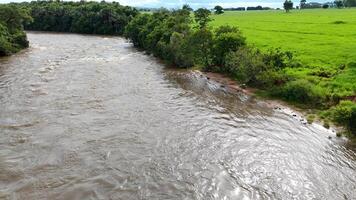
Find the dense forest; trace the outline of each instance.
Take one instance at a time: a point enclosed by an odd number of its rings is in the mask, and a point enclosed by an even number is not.
[[[119,3],[95,2],[87,2],[83,1],[79,2],[51,1],[33,1],[29,3],[25,2],[16,5],[22,8],[25,8],[31,11],[31,15],[34,20],[30,23],[25,24],[25,29],[29,30],[48,31],[65,32],[92,34],[121,35],[124,31],[125,26],[129,23],[130,20],[138,14],[138,11],[134,8],[120,5]]]
[[[18,51],[24,48],[28,47],[28,43],[26,35],[23,29],[23,24],[31,21],[32,20],[27,10],[26,9],[22,9],[16,6],[12,5],[0,5],[0,56],[4,56],[9,55]]]

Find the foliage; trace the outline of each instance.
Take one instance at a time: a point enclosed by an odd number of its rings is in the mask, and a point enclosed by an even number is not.
[[[356,0],[344,0],[343,3],[346,7],[356,7]]]
[[[190,6],[189,4],[184,4],[182,8],[184,10],[188,10],[186,11],[192,12],[193,10]]]
[[[333,120],[341,125],[343,125],[347,127],[355,136],[356,134],[356,103],[351,101],[341,101],[338,105],[330,109],[327,113]]]
[[[198,25],[199,23],[199,26],[201,29],[206,27],[207,25],[211,20],[210,15],[211,15],[211,11],[207,9],[203,8],[200,8],[194,12],[195,20]]]
[[[334,1],[334,5],[335,4],[337,8],[342,8],[344,5],[343,1],[339,0],[335,0],[337,1]]]
[[[70,32],[92,34],[100,34],[119,35],[123,33],[125,27],[132,18],[138,14],[137,10],[130,7],[122,6],[118,3],[96,2],[87,2],[83,1],[79,2],[53,1],[31,1],[33,2],[17,4],[19,7],[23,7],[31,10],[31,15],[34,19],[33,23],[26,24],[25,28],[29,30],[54,31],[61,32]]]
[[[287,11],[285,12],[289,12],[292,8],[293,10],[293,2],[290,0],[285,0],[284,5],[283,3],[283,8]]]
[[[284,66],[277,66],[272,62],[272,58],[279,60],[283,59],[284,54],[276,54],[274,50],[269,51],[271,52],[263,53],[256,49],[248,47],[241,47],[236,51],[232,51],[226,55],[225,59],[225,63],[221,72],[229,74],[241,82],[253,86],[268,89],[276,87],[286,82],[288,78],[284,72],[283,69]]]
[[[0,3],[0,56],[4,56],[9,55],[18,51],[24,48],[28,47],[28,43],[26,35],[23,30],[22,24],[31,21],[31,17],[26,9],[16,7],[12,4],[2,5]]]
[[[222,14],[224,13],[223,9],[224,8],[218,5],[214,7],[215,13],[215,14],[219,14],[217,15]]]
[[[306,2],[306,0],[301,0],[300,3],[300,9],[301,9],[305,8]]]
[[[291,81],[287,83],[275,93],[277,94],[286,100],[302,104],[306,106],[308,105],[317,106],[322,106],[322,103],[325,102],[326,95],[327,91],[323,88],[317,86],[313,84],[307,80],[302,79],[298,79],[298,80]]]
[[[203,65],[208,68],[212,65],[212,52],[214,43],[213,38],[213,33],[210,29],[206,28],[202,28],[193,32],[193,34],[191,35],[189,43],[195,48],[192,48],[192,49],[194,53],[196,63],[202,64]]]
[[[215,30],[214,47],[213,46],[214,56],[214,65],[220,66],[224,64],[225,57],[227,53],[238,50],[238,48],[245,45],[246,44],[245,39],[237,27],[225,26],[221,26]]]

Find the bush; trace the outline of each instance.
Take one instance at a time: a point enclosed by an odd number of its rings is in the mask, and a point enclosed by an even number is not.
[[[28,15],[28,11],[22,8],[17,7],[11,4],[7,4],[1,5],[0,3],[0,56],[4,56],[9,55],[18,51],[24,48],[28,47],[28,43],[26,35],[21,24],[31,21],[31,17]]]
[[[280,51],[282,50],[278,48],[276,49],[271,49],[265,53],[263,55],[263,61],[268,65],[272,66],[276,69],[278,70],[287,67],[287,65],[289,65],[293,58],[293,54],[291,52],[287,51]]]
[[[214,43],[214,36],[213,32],[209,29],[207,28],[203,28],[197,30],[193,32],[189,39],[189,45],[191,46],[192,52],[194,56],[195,62],[195,64],[199,64],[204,66],[208,71],[210,67],[211,67],[213,62],[212,63],[213,58],[212,51]]]
[[[258,85],[258,79],[257,77],[267,70],[267,67],[263,61],[262,55],[257,51],[248,47],[244,47],[234,52],[230,52],[226,57],[224,67],[222,68],[222,72],[230,74],[241,82],[251,85]]]
[[[26,33],[22,31],[20,31],[14,34],[13,35],[13,39],[14,43],[15,43],[21,48],[27,48],[29,45],[29,43],[27,39]]]
[[[170,61],[171,59],[171,63],[179,67],[190,67],[194,65],[194,59],[189,47],[189,44],[187,43],[187,39],[185,39],[184,35],[180,33],[174,32],[170,38],[169,49],[171,56]]]
[[[262,53],[256,49],[245,47],[240,47],[236,52],[231,52],[225,57],[225,61],[224,65],[221,69],[221,72],[225,73],[230,74],[235,78],[244,83],[262,88],[267,88],[269,89],[275,86],[279,86],[283,84],[288,81],[288,77],[282,69],[288,65],[286,59],[292,59],[286,57],[289,54],[278,51],[269,51],[266,53]]]
[[[347,127],[349,131],[355,135],[356,135],[356,103],[351,101],[341,101],[338,105],[330,109],[329,114],[332,119],[339,124]]]
[[[243,37],[241,33],[237,27],[226,26],[222,26],[217,29],[216,28],[215,34],[213,52],[214,55],[213,62],[214,65],[220,66],[224,64],[225,57],[229,52],[239,50],[237,49],[241,47],[246,45],[245,37]]]
[[[277,92],[278,96],[280,96],[289,101],[300,103],[306,105],[321,106],[325,99],[328,95],[327,91],[325,91],[325,89],[313,84],[308,81],[303,79],[299,79],[299,80],[292,81],[287,83]]]

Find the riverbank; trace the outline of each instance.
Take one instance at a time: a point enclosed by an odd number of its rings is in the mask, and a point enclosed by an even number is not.
[[[298,107],[295,105],[281,100],[269,98],[265,96],[260,95],[261,91],[255,88],[249,87],[242,84],[238,84],[238,82],[225,75],[218,73],[209,72],[205,72],[200,70],[192,70],[192,73],[195,73],[202,77],[215,82],[221,85],[221,87],[225,88],[232,92],[243,93],[247,95],[255,97],[264,102],[266,107],[273,109],[278,110],[290,116],[299,120],[303,125],[312,124],[316,124],[321,127],[323,127],[331,132],[335,134],[336,137],[340,137],[342,132],[346,130],[342,127],[334,124],[330,124],[326,125],[324,120],[320,119],[317,115],[319,114],[312,109],[305,109]],[[348,135],[349,139],[353,140],[355,139],[352,135]],[[316,115],[312,120],[307,117],[312,115]]]
[[[279,99],[296,105],[301,108],[313,110],[308,117],[308,121],[315,121],[318,117],[322,119],[324,127],[330,127],[331,121],[346,128],[348,133],[356,135],[356,103],[349,98],[355,95],[356,87],[355,83],[356,79],[356,63],[349,62],[335,68],[308,66],[300,62],[291,51],[283,51],[277,48],[264,51],[248,44],[246,39],[238,27],[226,26],[220,26],[213,29],[208,25],[210,18],[210,11],[205,9],[199,9],[194,12],[196,26],[192,27],[190,12],[183,9],[175,11],[162,10],[151,14],[141,14],[136,17],[128,24],[124,35],[137,47],[165,61],[167,64],[182,68],[195,68],[210,72],[215,72],[226,75],[244,85],[257,88],[260,95]]]

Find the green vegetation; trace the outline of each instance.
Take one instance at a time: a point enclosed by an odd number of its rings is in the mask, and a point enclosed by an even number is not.
[[[283,3],[283,7],[287,13],[288,12],[292,9],[293,9],[293,2],[290,0],[285,0],[284,5]]]
[[[308,124],[312,124],[313,123],[315,119],[315,115],[308,115],[307,120]]]
[[[221,14],[225,13],[224,12],[223,9],[224,8],[218,5],[214,7],[214,11],[215,9],[214,13],[218,15]]]
[[[341,101],[338,105],[323,113],[325,115],[330,117],[334,121],[339,124],[345,126],[353,133],[355,133],[356,129],[356,106],[355,102],[354,102],[346,100],[345,101]]]
[[[9,55],[18,51],[24,48],[28,47],[28,43],[25,32],[24,33],[22,24],[26,22],[31,21],[31,17],[29,15],[27,10],[18,8],[12,5],[0,5],[0,56],[4,56]]]
[[[95,2],[87,2],[83,1],[79,2],[51,1],[33,1],[29,3],[25,2],[17,5],[31,10],[31,15],[34,19],[33,23],[25,24],[25,30],[55,31],[58,32],[68,32],[92,34],[120,35],[123,33],[126,26],[131,19],[138,14],[137,10],[133,8],[125,6],[121,6],[119,3]]]

